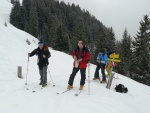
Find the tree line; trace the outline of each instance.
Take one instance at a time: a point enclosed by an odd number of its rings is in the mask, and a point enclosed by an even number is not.
[[[21,6],[19,0],[18,0],[11,2],[13,3],[13,7],[10,16],[10,20],[11,24],[18,28],[27,32],[34,36],[40,40],[42,40],[49,46],[56,50],[62,51],[70,54],[72,50],[73,49],[77,47],[77,44],[78,40],[83,40],[86,44],[86,45],[89,49],[92,56],[91,58],[91,62],[95,64],[95,59],[100,48],[107,46],[115,47],[115,35],[112,27],[108,28],[101,22],[98,20],[86,10],[82,10],[78,5],[72,4],[65,4],[62,0],[61,2],[54,0],[23,0],[23,2]]]

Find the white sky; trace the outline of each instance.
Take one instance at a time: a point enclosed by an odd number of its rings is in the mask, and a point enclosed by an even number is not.
[[[139,29],[139,22],[144,18],[142,17],[146,14],[150,15],[150,0],[62,0],[65,1],[67,3],[72,3],[79,4],[80,7],[86,9],[99,20],[105,25],[108,27],[112,26],[113,28],[117,39],[121,39],[125,28],[126,27],[128,31],[131,36],[135,36],[137,32]]]

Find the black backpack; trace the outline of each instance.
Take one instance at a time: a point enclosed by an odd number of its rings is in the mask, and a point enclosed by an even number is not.
[[[125,85],[120,84],[115,87],[116,92],[125,93],[129,92],[128,91],[127,87],[123,86]]]

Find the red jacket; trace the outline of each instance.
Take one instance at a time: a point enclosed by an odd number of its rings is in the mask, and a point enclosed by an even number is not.
[[[90,59],[90,54],[87,48],[85,47],[80,51],[79,47],[72,52],[73,59],[75,55],[77,58],[78,59],[82,59],[82,60],[79,64],[79,68],[82,69],[87,67],[88,60]],[[74,60],[73,66],[75,67],[75,62]]]

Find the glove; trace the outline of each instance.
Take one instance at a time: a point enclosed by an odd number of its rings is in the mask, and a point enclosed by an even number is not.
[[[43,58],[47,58],[46,57],[43,53]]]
[[[83,60],[81,59],[77,60],[80,62]]]

